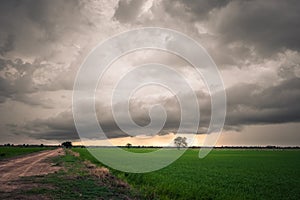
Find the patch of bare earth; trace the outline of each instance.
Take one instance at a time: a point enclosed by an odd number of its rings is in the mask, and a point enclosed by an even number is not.
[[[29,198],[22,197],[22,194],[16,195],[11,195],[14,194],[19,193],[19,191],[24,191],[40,187],[38,184],[26,179],[24,180],[20,178],[23,177],[41,176],[46,175],[50,173],[54,173],[62,168],[58,166],[53,166],[49,159],[65,154],[63,149],[57,149],[53,150],[49,150],[36,153],[29,154],[24,156],[10,159],[1,161],[0,164],[0,199],[48,199],[46,198],[42,198],[42,196],[36,195],[33,197],[26,196]]]
[[[88,161],[84,161],[79,158],[79,154],[70,150],[56,149],[56,150],[40,152],[21,157],[0,162],[0,199],[28,199],[32,200],[51,199],[63,199],[68,196],[69,192],[77,195],[71,197],[79,196],[75,199],[122,199],[126,200],[135,199],[140,199],[136,196],[131,194],[132,188],[125,182],[115,176],[106,168],[97,166]],[[75,159],[67,160],[62,159],[57,161],[60,163],[53,164],[54,160],[53,158],[65,154],[74,156]],[[99,190],[92,190],[95,192],[94,196],[88,196],[91,190],[86,190],[92,187],[99,187]],[[63,169],[62,173],[47,175],[48,174],[56,172],[61,169]],[[48,180],[54,180],[50,178],[55,178],[55,183]],[[92,182],[84,182],[89,179]],[[61,187],[66,185],[69,187]],[[109,192],[104,192],[108,190]]]

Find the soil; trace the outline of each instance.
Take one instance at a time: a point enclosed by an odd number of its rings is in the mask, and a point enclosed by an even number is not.
[[[62,168],[58,166],[54,166],[50,161],[50,159],[64,154],[64,150],[60,148],[53,150],[48,150],[40,152],[30,154],[23,156],[0,161],[0,192],[9,192],[18,189],[22,188],[24,186],[21,181],[18,181],[21,177],[32,176],[47,175],[45,174],[54,173]]]

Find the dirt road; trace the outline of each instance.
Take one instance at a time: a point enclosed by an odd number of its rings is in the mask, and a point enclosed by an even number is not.
[[[36,153],[29,154],[24,156],[10,159],[4,161],[0,161],[0,191],[6,191],[15,189],[19,186],[16,184],[13,182],[21,177],[26,176],[33,176],[42,175],[55,172],[61,168],[56,166],[52,166],[52,165],[49,159],[64,154],[63,149],[56,149],[54,150],[48,150]]]

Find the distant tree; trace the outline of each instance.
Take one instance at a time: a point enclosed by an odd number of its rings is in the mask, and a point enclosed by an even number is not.
[[[40,144],[40,147],[44,147],[44,144]]]
[[[128,143],[126,145],[127,148],[131,148],[132,146],[132,144]]]
[[[64,141],[61,145],[66,148],[71,148],[72,146],[72,142],[68,141],[65,142]]]
[[[186,139],[188,138],[184,137],[179,137],[181,136],[178,137],[174,139],[174,143],[176,146],[178,150],[182,147],[187,147],[187,144]]]

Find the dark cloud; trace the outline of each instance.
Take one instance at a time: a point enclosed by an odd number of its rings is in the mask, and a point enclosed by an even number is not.
[[[191,15],[185,15],[186,19],[181,19],[192,22],[205,22],[212,34],[217,34],[221,39],[224,46],[228,43],[235,43],[240,42],[254,47],[261,53],[268,55],[287,49],[296,50],[300,50],[300,41],[299,37],[300,33],[300,15],[299,11],[300,5],[299,1],[294,0],[280,1],[265,0],[267,1],[253,0],[227,1],[207,0],[200,1],[178,0],[182,5],[180,9],[184,8],[185,12],[191,13]],[[166,11],[175,17],[178,17],[179,7],[165,6]]]
[[[24,134],[37,139],[62,140],[67,138],[74,139],[78,139],[78,134],[74,124],[72,111],[69,109],[63,112],[62,112],[55,116],[45,119],[39,119],[31,121],[22,126],[12,127],[12,131],[16,134]],[[116,138],[128,136],[133,136],[131,132],[127,133],[122,131],[114,119],[111,107],[97,103],[97,115],[98,121],[102,129],[108,138]],[[162,101],[167,113],[167,120],[162,129],[158,134],[162,135],[171,132],[176,132],[179,126],[181,120],[180,115],[180,110],[178,110],[178,103],[175,97],[170,98],[158,99],[154,101],[162,103]],[[148,125],[151,121],[148,107],[150,108],[152,104],[148,102],[143,102],[137,99],[132,101],[129,111],[134,122],[142,127]],[[105,139],[100,137],[99,133],[93,130],[90,119],[94,116],[93,113],[85,113],[85,116],[81,117],[86,120],[84,123],[87,130],[79,136],[83,138],[94,139]],[[128,106],[126,101],[115,105],[115,109]],[[134,132],[138,131],[130,124],[122,124]],[[147,135],[148,133],[139,132],[138,134],[134,133],[134,135]],[[125,116],[128,113],[119,113],[117,114]],[[152,120],[156,120],[157,115],[154,115]],[[141,105],[147,106],[143,109]]]
[[[25,134],[32,138],[38,139],[55,140],[61,141],[62,140],[75,140],[79,138],[73,121],[72,113],[68,110],[61,113],[53,117],[52,117],[45,119],[38,119],[30,122],[25,125],[21,126],[13,126],[9,125],[12,131],[16,134]]]
[[[261,53],[268,55],[287,49],[296,50],[300,50],[300,41],[299,37],[300,33],[300,14],[299,10],[300,6],[300,2],[295,0],[279,1],[274,1],[268,0],[264,1],[254,0],[249,1],[231,1],[227,6],[220,9],[211,14],[210,21],[212,29],[213,30],[220,35],[224,43],[232,43],[241,42],[252,46]]]
[[[268,0],[264,1],[256,0],[225,0],[227,1],[207,0],[194,1],[188,0],[175,0],[171,4],[167,1],[162,1],[162,5],[166,13],[173,17],[162,26],[166,27],[170,27],[174,28],[173,23],[181,25],[180,31],[185,30],[185,25],[188,26],[188,34],[199,39],[199,40],[208,50],[219,65],[242,65],[245,61],[253,63],[269,57],[276,56],[278,52],[283,52],[288,49],[298,51],[300,50],[300,41],[299,37],[300,33],[300,16],[299,12],[300,6],[300,2],[295,0],[279,1]],[[199,32],[195,31],[195,27],[201,27]],[[180,22],[185,23],[184,27]]]
[[[12,0],[10,1],[2,1],[0,7],[0,55],[9,52],[13,55],[17,54],[22,56],[48,59],[56,53],[59,53],[61,47],[64,46],[72,45],[72,41],[76,43],[76,36],[86,30],[91,30],[93,25],[89,18],[86,16],[88,12],[84,10],[84,3],[76,0],[55,0],[51,1],[25,0],[20,1],[16,0]],[[68,41],[68,38],[74,38],[74,40]],[[12,48],[15,51],[11,52]]]
[[[291,122],[300,122],[300,107],[298,103],[300,96],[300,78],[292,78],[294,79],[284,80],[279,84],[275,86],[270,87],[263,89],[253,84],[241,84],[228,89],[227,91],[228,103],[228,109],[227,116],[226,125],[231,126],[238,126],[258,124],[271,124]]]
[[[194,15],[190,15],[190,21],[202,21],[207,19],[210,12],[215,9],[219,9],[227,5],[230,0],[221,0],[223,1],[217,0],[202,0],[198,1],[184,0],[176,0],[171,2],[173,3],[171,5],[170,2],[164,1],[166,11],[172,14],[172,16],[177,17],[178,17],[178,12],[177,8],[181,5],[182,5],[182,12],[185,13],[191,13]],[[176,6],[176,2],[180,4]]]
[[[34,70],[35,66],[30,64],[31,63],[24,62],[20,60],[13,61],[9,60],[0,59],[1,71],[4,75],[0,78],[0,95],[2,99],[9,98],[13,98],[14,95],[19,94],[30,93],[34,91],[35,89],[33,85],[32,75]]]
[[[42,92],[64,90],[72,90],[73,86],[73,80],[75,76],[75,71],[68,68],[64,69],[58,68],[52,63],[45,63],[41,61],[37,60],[31,63],[24,61],[20,59],[13,60],[5,59],[0,59],[0,73],[3,73],[3,76],[0,76],[0,103],[4,103],[6,99],[10,99],[16,101],[22,102],[31,105],[39,105],[48,108],[53,108],[49,105],[45,104],[45,101],[40,98],[36,99],[28,97],[31,95],[38,92]]]
[[[141,11],[144,1],[138,1],[120,0],[114,16],[120,22],[140,26],[158,26],[175,29],[184,32],[200,41],[208,50],[219,65],[233,65],[244,66],[245,62],[250,63],[260,62],[265,58],[269,58],[278,54],[278,52],[283,52],[288,49],[292,50],[299,51],[300,47],[300,40],[298,36],[300,33],[299,10],[300,6],[299,2],[294,0],[280,1],[276,1],[268,0],[264,1],[254,0],[227,0],[223,1],[213,0],[202,0],[198,1],[190,0],[176,0],[171,3],[168,1],[163,1],[153,4],[146,14]],[[200,30],[196,27],[201,27]]]
[[[0,47],[0,55],[4,56],[6,53],[14,49],[14,35],[11,34],[7,36],[6,40],[3,41],[3,45],[1,46]]]
[[[232,130],[241,131],[243,126],[261,124],[277,124],[289,122],[300,122],[300,107],[298,104],[300,97],[300,78],[292,78],[294,79],[284,80],[279,84],[271,87],[263,88],[254,84],[241,84],[228,89],[227,91],[228,103],[225,130]],[[55,140],[62,139],[69,137],[73,137],[72,134],[76,134],[76,130],[70,109],[54,117],[49,118],[45,120],[36,120],[27,124],[22,130],[31,136],[36,138],[51,139]],[[157,99],[156,101],[162,103],[167,113],[167,120],[160,132],[158,134],[162,135],[172,132],[176,132],[181,122],[181,114],[178,102],[175,97]],[[124,137],[129,135],[121,130],[115,121],[110,107],[100,106],[97,114],[99,122],[107,137],[112,138]],[[198,134],[206,133],[210,120],[211,113],[209,96],[197,91],[197,97],[200,103],[201,120],[199,124]],[[145,106],[148,102],[142,102],[137,99],[130,106],[130,111],[133,121],[139,125],[144,126],[150,123],[149,110],[147,108],[142,109],[141,105]],[[96,138],[101,139],[98,134],[93,132],[93,134],[83,136],[90,139]],[[126,103],[121,103],[115,107],[122,106],[126,106]],[[87,127],[89,127],[89,121],[86,121]],[[159,116],[154,115],[152,120]],[[189,101],[189,99],[185,99],[182,101]],[[90,118],[86,116],[87,120]]]
[[[91,32],[96,32],[107,36],[129,27],[150,26],[158,26],[175,29],[185,33],[203,43],[218,64],[239,67],[240,71],[232,77],[237,80],[235,84],[226,89],[228,100],[228,109],[225,129],[242,130],[242,126],[261,124],[274,124],[300,121],[300,107],[298,102],[300,98],[299,64],[300,38],[300,2],[295,0],[278,1],[264,0],[227,0],[223,1],[213,0],[190,1],[192,0],[154,1],[148,10],[144,10],[146,1],[134,0],[124,0],[112,5],[115,10],[106,11],[107,2],[100,2],[97,8],[92,1],[86,2],[74,0],[50,0],[46,1],[32,0],[11,0],[0,2],[0,109],[9,98],[12,105],[17,102],[21,102],[33,108],[58,109],[50,97],[36,94],[51,91],[72,90],[73,83],[77,68],[74,60],[84,56],[83,48],[87,48],[89,39],[100,38]],[[59,114],[25,122],[25,125],[14,125],[8,126],[14,134],[28,134],[31,138],[53,140],[78,139],[72,116],[71,110],[64,111]],[[162,104],[166,109],[168,117],[160,134],[165,134],[169,132],[176,132],[180,123],[180,111],[178,103],[174,97],[159,96],[152,102],[134,98],[130,106],[132,118],[138,125],[145,126],[150,123],[149,106],[153,102]],[[100,105],[98,112],[99,123],[110,138],[114,138],[127,136],[120,129],[114,120],[109,106]],[[259,77],[267,67],[273,79],[279,78],[274,82],[264,86],[254,81],[248,84],[240,78],[238,73],[243,73],[243,67],[254,66]],[[209,96],[197,90],[197,96],[200,102],[201,119],[199,133],[204,133],[209,123],[211,113]],[[166,58],[168,64],[175,66],[179,63],[175,60]],[[292,59],[285,53],[291,50],[294,54]],[[142,74],[137,79],[142,79],[148,74]],[[127,105],[122,102],[116,106],[122,107]],[[89,138],[97,137],[97,134],[90,134]],[[283,57],[288,60],[281,65]],[[178,68],[184,69],[184,65],[179,64]],[[19,113],[25,117],[28,113]],[[188,94],[184,101],[189,101]],[[172,84],[179,84],[175,80]],[[105,19],[100,16],[107,15]],[[87,127],[90,121],[86,121]]]
[[[140,13],[142,6],[144,3],[144,1],[138,0],[122,0],[124,1],[119,1],[118,6],[116,9],[114,16],[114,18],[123,23],[126,23],[134,21],[138,16],[139,12]]]

